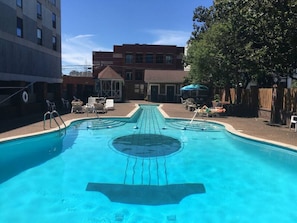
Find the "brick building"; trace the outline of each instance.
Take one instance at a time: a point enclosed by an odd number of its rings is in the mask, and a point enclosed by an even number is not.
[[[98,78],[98,74],[107,66],[109,66],[115,71],[124,79],[123,94],[123,100],[130,99],[144,99],[147,95],[147,86],[144,79],[145,70],[184,70],[182,59],[184,54],[184,47],[179,47],[172,45],[157,45],[135,44],[114,45],[113,52],[107,52],[93,51],[93,72],[94,78]],[[166,74],[162,73],[162,75],[169,75],[167,78],[170,79],[170,73]],[[96,81],[99,83],[99,80]]]

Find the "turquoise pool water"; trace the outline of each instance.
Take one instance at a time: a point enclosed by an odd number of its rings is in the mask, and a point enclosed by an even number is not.
[[[240,222],[249,223],[280,222],[284,223],[295,222],[297,218],[295,207],[297,203],[297,153],[279,147],[237,137],[225,131],[223,126],[205,122],[195,121],[190,125],[188,120],[176,119],[164,119],[155,106],[141,106],[140,112],[131,119],[99,119],[73,122],[67,129],[66,134],[58,132],[0,143],[0,223],[16,222],[20,223],[35,222],[51,223],[56,222],[88,223],[99,222],[171,223],[178,222],[186,223],[195,222]]]

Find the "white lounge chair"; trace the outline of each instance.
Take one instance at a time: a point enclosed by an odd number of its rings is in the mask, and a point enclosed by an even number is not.
[[[186,100],[181,97],[180,96],[181,103],[185,108],[187,103]]]
[[[104,104],[100,103],[94,103],[94,112],[97,113],[106,113],[107,111]]]
[[[83,103],[83,102],[79,100],[74,100],[71,102],[72,106],[71,112],[78,113],[84,113],[83,106],[82,107]]]
[[[208,116],[206,117],[213,116],[217,116],[221,114],[226,112],[226,109],[222,107],[209,108],[205,105],[201,108],[195,109],[195,113],[201,116]]]
[[[293,129],[294,129],[296,133],[297,129],[297,115],[292,115],[290,121],[290,125],[289,126],[290,130]]]
[[[113,110],[114,108],[114,99],[106,99],[106,102],[105,106],[106,110]]]
[[[97,102],[95,101],[99,98],[95,97],[88,97],[88,104],[91,105],[95,105],[93,104]]]

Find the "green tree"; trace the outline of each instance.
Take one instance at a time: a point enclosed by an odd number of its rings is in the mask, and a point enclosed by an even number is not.
[[[251,40],[251,44],[250,49],[252,53],[249,55],[250,59],[257,62],[259,68],[272,77],[276,76],[277,77],[291,76],[296,68],[296,62],[297,50],[296,46],[297,40],[297,21],[296,0],[269,0],[255,1],[249,1],[248,9],[245,14],[247,26],[246,34],[247,38]]]
[[[297,67],[296,61],[297,55],[297,21],[296,0],[215,0],[213,6],[208,9],[199,6],[194,12],[193,20],[194,22],[194,30],[190,39],[190,49],[191,55],[184,60],[192,66],[191,77],[193,81],[213,81],[213,85],[223,85],[238,86],[240,82],[244,87],[252,80],[257,80],[260,86],[272,86],[274,79],[278,80],[281,77],[292,76]],[[220,84],[216,83],[216,80],[220,80]]]
[[[201,34],[207,31],[207,30],[211,25],[213,21],[213,7],[207,8],[203,6],[197,6],[199,7],[195,8],[193,16],[193,29],[191,38],[190,38],[191,40],[196,39],[196,40],[199,39],[200,35]]]

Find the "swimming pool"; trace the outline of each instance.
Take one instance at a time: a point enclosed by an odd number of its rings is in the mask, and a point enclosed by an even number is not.
[[[195,121],[189,125],[189,120],[177,119],[164,119],[155,106],[141,105],[140,109],[131,119],[111,118],[93,119],[73,122],[67,129],[66,133],[58,132],[0,143],[0,222],[79,222],[157,222],[253,222],[296,222],[297,214],[294,208],[297,201],[297,157],[295,152],[265,143],[261,143],[236,136],[225,131],[224,126],[212,123]]]

